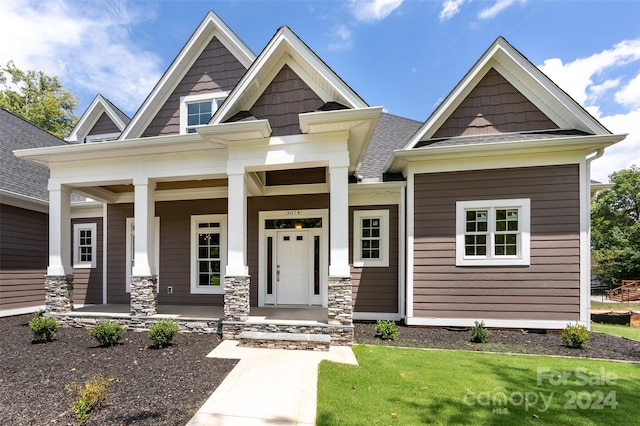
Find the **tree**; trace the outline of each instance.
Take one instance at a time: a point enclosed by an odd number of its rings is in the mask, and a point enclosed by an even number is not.
[[[0,67],[0,106],[23,118],[41,128],[61,138],[68,136],[79,118],[72,113],[78,105],[76,97],[64,88],[57,78],[48,76],[41,71],[24,71],[17,68],[10,60],[4,68]]]
[[[628,169],[624,169],[610,174],[610,180],[613,184],[613,188],[599,193],[593,201],[591,209],[592,243],[592,257],[593,273],[600,276],[605,283],[612,285],[618,284],[622,279],[635,279],[640,278],[640,167],[633,165]]]

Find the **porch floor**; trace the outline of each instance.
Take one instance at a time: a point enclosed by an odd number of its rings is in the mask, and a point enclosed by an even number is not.
[[[279,306],[271,307],[250,307],[250,313],[249,322],[294,321],[305,321],[328,324],[328,313],[327,308],[319,307]],[[157,305],[157,314],[150,318],[197,319],[201,320],[218,321],[223,317],[223,306],[197,305]],[[91,317],[95,316],[119,318],[129,317],[130,305],[126,304],[102,304],[86,306],[75,309],[70,313],[74,316],[84,316]]]

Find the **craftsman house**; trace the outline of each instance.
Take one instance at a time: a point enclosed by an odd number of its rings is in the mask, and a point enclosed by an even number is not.
[[[187,317],[203,310],[220,318],[225,337],[237,337],[245,330],[304,330],[330,335],[333,345],[353,341],[353,320],[392,319],[423,326],[468,326],[481,319],[490,327],[558,329],[570,322],[589,324],[589,162],[625,135],[613,135],[502,38],[497,39],[424,124],[384,113],[381,106],[370,106],[287,27],[280,28],[257,57],[213,12],[208,14],[130,121],[126,122],[97,98],[81,119],[69,145],[16,151],[16,156],[49,167],[50,240],[47,276],[47,310],[63,318],[79,318],[70,300],[77,262],[91,268],[97,256],[104,265],[102,304],[93,314],[109,312],[109,306],[126,306],[124,317],[136,324],[181,311]],[[70,229],[70,193],[74,191],[104,203],[104,218],[95,225]],[[314,321],[294,322],[308,318],[307,312],[321,313]],[[269,318],[288,309],[287,320]]]

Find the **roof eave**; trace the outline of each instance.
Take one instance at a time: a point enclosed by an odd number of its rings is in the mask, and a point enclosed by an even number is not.
[[[401,172],[407,164],[412,162],[462,158],[494,156],[498,155],[503,156],[530,153],[548,153],[574,151],[583,152],[585,156],[619,142],[625,138],[627,134],[607,134],[603,135],[574,136],[563,138],[547,138],[535,140],[482,143],[460,146],[430,147],[414,148],[410,150],[402,149],[394,151],[385,168],[385,172]]]

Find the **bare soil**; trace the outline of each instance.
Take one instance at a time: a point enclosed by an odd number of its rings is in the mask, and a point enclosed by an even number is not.
[[[561,334],[542,334],[531,331],[527,332],[512,330],[490,330],[489,343],[475,344],[470,342],[470,329],[427,328],[399,326],[399,337],[395,340],[382,340],[375,336],[375,323],[358,323],[355,328],[355,339],[357,343],[396,346],[448,349],[493,352],[500,352],[592,358],[631,361],[640,362],[640,341],[599,333],[592,333],[586,349],[577,349],[564,346],[562,342]]]
[[[113,380],[108,388],[105,406],[90,417],[88,425],[185,425],[236,364],[236,360],[211,359],[204,357],[220,343],[218,335],[177,334],[169,348],[153,349],[147,333],[128,331],[119,345],[105,348],[89,336],[86,329],[60,327],[54,341],[47,343],[34,343],[32,333],[28,325],[31,315],[0,318],[0,425],[74,425],[75,414],[71,410],[74,397],[65,390],[65,386],[74,382],[84,384],[90,377],[100,374]]]

